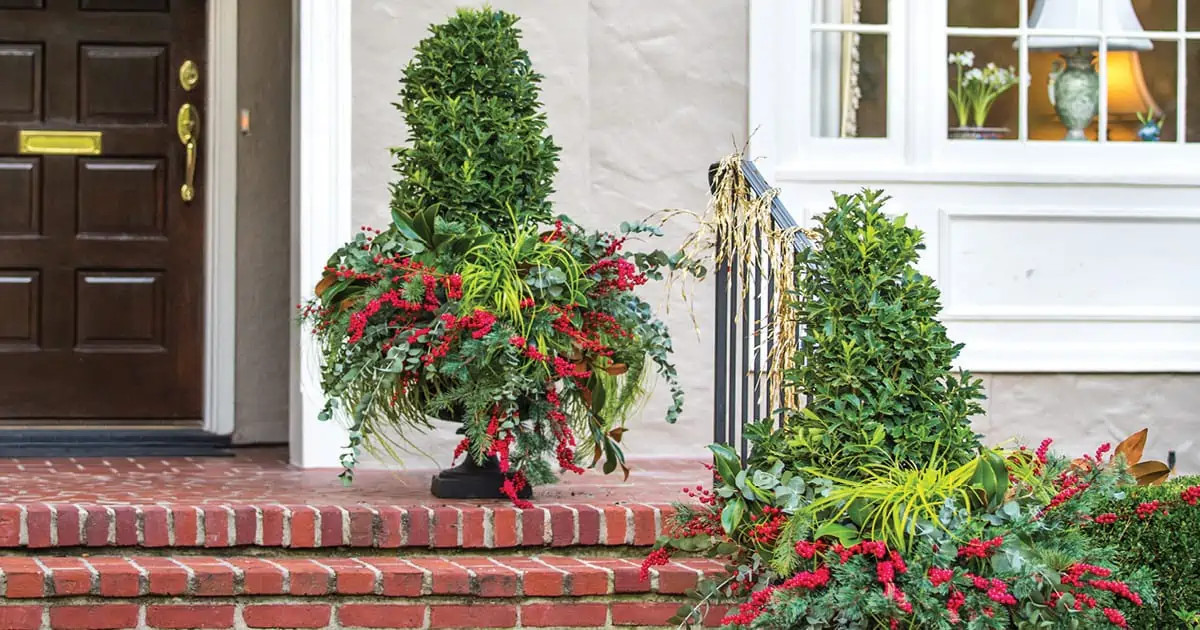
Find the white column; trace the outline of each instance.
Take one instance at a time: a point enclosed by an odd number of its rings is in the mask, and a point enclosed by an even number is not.
[[[293,289],[297,304],[310,297],[329,255],[351,237],[351,45],[350,2],[343,0],[294,0],[295,63],[293,69],[293,241],[297,246],[293,255]],[[318,347],[308,331],[295,328],[290,377],[293,391],[290,445],[291,463],[304,467],[326,467],[339,465],[338,457],[347,441],[345,428],[334,421],[322,422],[316,418],[323,405],[318,363]]]

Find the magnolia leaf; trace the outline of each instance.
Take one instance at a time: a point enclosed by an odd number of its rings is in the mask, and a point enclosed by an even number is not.
[[[608,435],[616,442],[620,442],[623,435],[628,429],[625,427],[617,427],[609,431]]]
[[[326,290],[336,282],[336,277],[332,275],[325,275],[316,285],[314,290],[316,297],[321,297]]]
[[[1168,478],[1171,472],[1170,468],[1164,463],[1157,461],[1148,461],[1139,463],[1129,468],[1130,472],[1136,479],[1138,485],[1143,486],[1160,484]]]
[[[732,536],[743,517],[745,509],[745,505],[740,498],[727,504],[721,514],[721,523],[724,530],[728,535]]]
[[[594,467],[599,461],[603,454],[603,448],[598,444],[594,445],[593,461],[589,467]]]
[[[615,363],[603,369],[610,375],[615,376],[622,375],[628,371],[628,365],[623,363]]]
[[[1132,466],[1138,463],[1141,459],[1147,439],[1148,429],[1144,428],[1130,436],[1117,445],[1113,453],[1114,457],[1119,454],[1125,455],[1127,465]]]
[[[629,477],[631,470],[624,462],[619,465],[623,473],[623,481],[627,481]]]

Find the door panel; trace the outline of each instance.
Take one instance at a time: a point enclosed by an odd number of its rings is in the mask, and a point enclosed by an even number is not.
[[[0,423],[59,424],[200,423],[202,408],[202,322],[204,217],[203,162],[203,111],[206,73],[204,0],[0,0]],[[58,132],[100,132],[100,152],[21,153],[21,133]],[[182,199],[188,155],[177,133],[177,113],[186,102],[199,114],[192,200]],[[181,86],[177,69],[189,59],[200,67],[200,82],[189,92]],[[44,147],[75,143],[76,139],[40,136],[35,144]]]

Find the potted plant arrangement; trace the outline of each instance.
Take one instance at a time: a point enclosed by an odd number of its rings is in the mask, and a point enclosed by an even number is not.
[[[1200,529],[1200,486],[1195,478],[1163,485],[1170,471],[1160,462],[1141,461],[1146,431],[1073,460],[1053,453],[1048,438],[1036,447],[996,448],[983,446],[969,424],[984,398],[977,378],[950,370],[960,350],[937,320],[940,295],[932,280],[915,269],[922,233],[882,210],[887,198],[874,191],[839,196],[815,231],[816,246],[796,254],[796,300],[791,303],[791,320],[804,330],[785,384],[808,400],[803,406],[785,405],[774,418],[746,428],[752,450],[745,464],[727,445],[713,445],[714,489],[687,492],[693,500],[679,503],[664,535],[642,565],[644,577],[674,554],[704,554],[727,559],[727,574],[701,583],[675,620],[682,627],[707,618],[710,604],[725,608],[722,624],[736,628],[977,629],[1174,627],[1200,610],[1192,563],[1170,560],[1169,532]],[[1155,589],[1167,589],[1177,598],[1168,605],[1158,599]],[[1128,536],[1136,536],[1141,554],[1124,549]],[[1157,625],[1137,625],[1153,611],[1159,611]],[[1155,580],[1159,564],[1172,565]]]
[[[990,63],[981,68],[974,68],[975,55],[972,50],[949,54],[948,63],[956,68],[954,85],[947,91],[959,125],[948,130],[951,139],[996,139],[1005,137],[1010,131],[1005,127],[986,127],[986,119],[997,98],[1017,83],[1017,75],[1013,67],[1003,68]]]
[[[559,469],[582,472],[585,464],[628,473],[621,447],[624,419],[642,394],[645,380],[653,369],[664,378],[673,396],[665,419],[674,423],[682,404],[667,328],[633,290],[681,261],[680,254],[627,251],[632,241],[662,235],[656,225],[623,223],[618,233],[586,231],[564,216],[555,216],[549,201],[559,153],[540,110],[538,76],[520,45],[515,15],[486,9],[460,11],[445,24],[433,26],[405,70],[399,104],[409,130],[409,145],[393,150],[399,179],[392,186],[391,222],[384,230],[365,229],[331,256],[322,279],[302,314],[322,347],[321,381],[328,399],[321,419],[343,418],[350,429],[343,476],[350,481],[361,449],[394,459],[413,432],[431,429],[434,418],[458,423],[462,439],[454,455],[464,463],[433,478],[432,493],[447,498],[507,497],[523,506],[532,486],[553,481]]]

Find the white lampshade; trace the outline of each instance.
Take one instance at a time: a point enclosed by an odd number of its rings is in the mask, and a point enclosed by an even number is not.
[[[1131,0],[1037,0],[1029,25],[1033,29],[1060,30],[1081,30],[1139,32],[1143,30]],[[1042,36],[1030,35],[1028,48],[1044,50],[1096,49],[1100,46],[1098,39],[1090,37],[1054,36]],[[1107,40],[1107,50],[1151,50],[1154,46],[1148,38],[1115,37]]]

